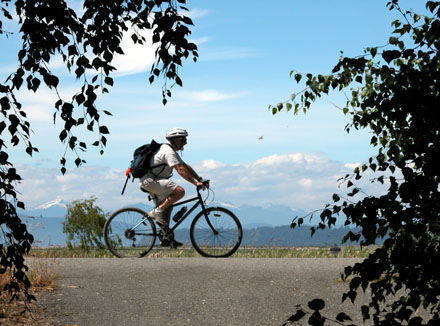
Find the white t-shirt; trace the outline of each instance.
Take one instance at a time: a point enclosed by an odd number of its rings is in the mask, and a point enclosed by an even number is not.
[[[179,164],[184,164],[183,160],[180,157],[171,147],[169,144],[162,144],[160,148],[156,154],[152,158],[150,162],[150,166],[154,166],[165,163],[165,165],[157,167],[152,169],[152,174],[158,177],[163,178],[168,178],[171,176],[173,167]]]

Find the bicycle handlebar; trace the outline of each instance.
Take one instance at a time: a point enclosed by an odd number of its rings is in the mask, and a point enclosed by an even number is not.
[[[210,180],[203,180],[203,178],[200,182],[207,188],[209,188],[210,182]],[[197,190],[200,190],[202,187],[201,186],[197,186]]]

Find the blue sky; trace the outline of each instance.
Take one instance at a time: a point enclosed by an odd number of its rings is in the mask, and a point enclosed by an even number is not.
[[[190,134],[183,158],[205,177],[212,179],[217,199],[236,205],[281,205],[308,210],[319,209],[331,200],[331,194],[337,190],[337,179],[352,170],[353,166],[368,159],[376,151],[369,144],[368,130],[345,133],[344,126],[350,121],[335,106],[344,104],[344,94],[335,93],[318,101],[306,115],[281,112],[274,116],[267,110],[268,106],[288,99],[291,94],[302,89],[289,76],[290,71],[328,74],[337,62],[341,49],[347,57],[362,54],[366,47],[386,44],[391,31],[391,21],[400,17],[396,11],[390,12],[385,5],[387,1],[320,0],[312,1],[272,1],[187,0],[194,25],[191,40],[198,44],[200,60],[195,64],[189,59],[180,70],[184,88],[172,88],[173,96],[165,107],[161,103],[161,80],[149,85],[148,74],[155,49],[132,46],[128,37],[125,43],[126,58],[116,58],[115,86],[99,100],[100,109],[111,111],[113,116],[104,119],[111,132],[103,157],[91,145],[83,157],[88,163],[78,169],[71,166],[65,177],[59,173],[59,161],[65,147],[57,141],[61,126],[51,124],[56,95],[43,88],[34,95],[21,90],[19,97],[26,107],[34,132],[32,143],[41,151],[32,158],[25,156],[23,147],[11,150],[11,161],[16,164],[24,180],[19,186],[22,198],[31,208],[60,197],[68,201],[96,195],[103,209],[109,210],[146,199],[135,184],[130,184],[125,195],[120,196],[125,170],[130,161],[133,149],[153,138],[163,142],[166,130],[176,126],[187,128]],[[16,63],[14,48],[21,43],[13,36],[7,39],[1,35],[0,77],[3,81]],[[81,85],[61,67],[56,57],[52,69],[61,76],[60,93],[70,94]],[[423,12],[423,1],[401,1],[402,8]],[[83,131],[78,134],[92,143],[96,136]],[[191,194],[191,186],[176,178]],[[5,29],[15,30],[10,23],[5,24]],[[81,2],[75,2],[75,7],[81,11]],[[370,191],[378,191],[365,184]]]

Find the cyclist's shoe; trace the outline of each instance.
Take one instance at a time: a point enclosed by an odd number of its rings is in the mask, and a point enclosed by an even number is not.
[[[173,248],[177,248],[182,246],[184,244],[175,240],[172,240],[170,243],[170,247]]]
[[[175,240],[170,240],[172,241],[167,240],[163,240],[160,242],[160,246],[162,247],[166,247],[177,248],[182,246],[184,244]]]
[[[168,240],[161,240],[160,242],[160,246],[163,247],[169,247],[170,245],[170,241]]]
[[[148,215],[156,220],[160,225],[161,226],[167,227],[168,226],[168,222],[166,220],[164,216],[164,212],[160,211],[159,212],[156,208],[152,210],[148,213]]]

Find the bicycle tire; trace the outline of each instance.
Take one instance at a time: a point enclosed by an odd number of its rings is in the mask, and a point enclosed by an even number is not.
[[[235,253],[241,244],[243,231],[239,219],[230,211],[222,207],[213,207],[206,209],[209,221],[216,231],[217,235],[212,229],[207,220],[203,211],[197,214],[191,225],[190,232],[191,241],[195,250],[201,255],[205,257],[214,257],[212,258],[228,257]]]
[[[107,247],[116,257],[144,257],[153,247],[156,240],[156,228],[152,219],[148,216],[146,212],[138,208],[132,207],[128,207],[117,210],[109,217],[104,226],[104,240]],[[133,231],[131,229],[141,221],[144,216],[148,217],[145,223]]]

